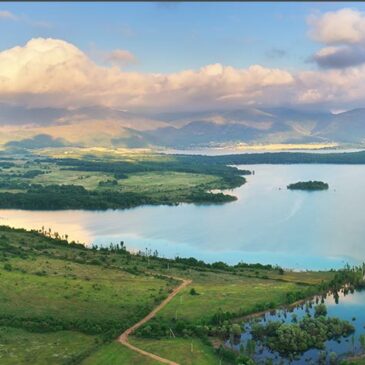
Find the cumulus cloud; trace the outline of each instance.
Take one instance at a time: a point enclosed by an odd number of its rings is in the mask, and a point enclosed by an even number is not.
[[[340,107],[351,107],[364,105],[365,101],[365,65],[360,65],[362,66],[342,69],[329,69],[325,71],[305,71],[299,72],[296,76],[296,83],[295,102],[303,104],[308,104],[339,108]]]
[[[322,15],[313,15],[309,17],[308,21],[311,28],[310,31],[310,35],[317,41],[328,45],[348,43],[351,44],[362,43],[365,39],[365,14],[359,11],[347,8],[332,12],[328,12]]]
[[[0,52],[0,102],[9,102],[30,107],[52,107],[73,108],[91,105],[99,105],[131,110],[161,111],[176,110],[198,110],[215,108],[242,107],[246,105],[318,105],[338,108],[353,105],[363,105],[365,101],[365,64],[346,68],[327,68],[320,71],[306,71],[290,72],[282,69],[265,67],[256,65],[241,69],[222,65],[218,63],[205,66],[195,70],[190,69],[168,74],[157,74],[134,72],[127,72],[115,66],[103,67],[95,63],[83,52],[74,45],[63,40],[38,38],[31,40],[23,46],[19,46]],[[328,62],[331,56],[341,51],[341,46],[328,46],[317,55]]]
[[[325,45],[325,47],[318,51],[311,59],[323,68],[345,68],[359,65],[365,62],[365,13],[355,10],[346,8],[340,10],[319,15],[309,17],[308,21],[310,28],[309,32],[313,39]]]
[[[339,46],[327,47],[323,48],[314,55],[313,59],[320,67],[325,68],[344,68],[354,66],[361,64],[365,62],[365,47],[359,46],[346,46]]]
[[[277,99],[281,93],[276,93],[275,89],[291,85],[294,80],[292,75],[285,70],[266,68],[256,64],[244,70],[218,64],[209,65],[197,70],[189,70],[168,74],[146,74],[134,72],[124,72],[117,67],[102,67],[97,65],[75,46],[62,40],[37,38],[29,41],[26,45],[16,47],[0,52],[0,101],[15,101],[33,106],[53,106],[74,107],[93,104],[99,104],[124,108],[183,108],[187,106],[191,108],[210,107],[231,100],[230,95],[235,95],[234,102],[249,103],[253,100],[258,103],[270,102]]]
[[[113,64],[122,66],[126,66],[130,64],[136,64],[137,62],[135,55],[130,52],[126,50],[118,49],[116,49],[106,56],[107,61]]]

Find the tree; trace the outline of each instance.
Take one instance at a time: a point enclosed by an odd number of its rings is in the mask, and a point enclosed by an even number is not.
[[[315,317],[324,316],[328,315],[327,314],[327,308],[325,304],[321,303],[322,304],[318,304],[314,309],[315,309]]]
[[[231,334],[235,337],[240,337],[242,332],[241,326],[238,324],[233,324],[230,329]]]

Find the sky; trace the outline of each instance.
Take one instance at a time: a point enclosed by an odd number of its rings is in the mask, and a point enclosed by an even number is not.
[[[65,107],[70,108],[98,104],[122,109],[160,110],[208,109],[214,107],[230,108],[251,105],[259,106],[283,105],[329,109],[346,109],[365,105],[365,4],[346,2],[324,3],[275,3],[269,2],[257,3],[142,3],[93,2],[89,3],[20,3],[1,2],[0,8],[0,101],[32,107]]]

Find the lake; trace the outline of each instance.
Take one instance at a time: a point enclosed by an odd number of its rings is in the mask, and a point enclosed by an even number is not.
[[[327,352],[327,364],[329,359],[329,354],[332,352],[336,353],[338,359],[351,355],[364,353],[365,349],[359,337],[365,334],[365,291],[361,291],[346,295],[340,293],[338,305],[331,294],[324,301],[328,312],[327,317],[336,317],[349,322],[354,326],[355,332],[349,336],[326,341],[325,346],[323,350]],[[271,351],[259,342],[257,342],[253,358],[258,364],[263,363],[271,358],[274,364],[290,364],[294,365],[309,364],[317,364],[321,350],[317,349],[311,349],[300,355],[297,359],[289,361],[289,359],[282,357],[277,353]],[[294,313],[298,321],[306,315],[305,305],[301,305],[294,308],[290,311],[282,310],[278,310],[273,313],[267,312],[264,316],[257,318],[258,322],[264,324],[270,321],[282,321],[286,323],[292,323]],[[250,331],[251,322],[249,321],[242,326],[244,330],[239,341],[234,344],[226,343],[230,346],[238,351],[242,345],[246,349],[247,341],[252,338]],[[308,311],[313,318],[314,315],[314,308],[316,301],[312,299],[312,306]]]
[[[39,229],[43,226],[63,234],[68,234],[70,239],[86,243],[107,244],[123,240],[129,249],[143,250],[146,248],[158,251],[162,256],[173,257],[177,255],[187,257],[191,256],[211,262],[220,260],[232,264],[242,261],[277,264],[286,268],[301,269],[326,269],[343,267],[345,263],[356,264],[365,259],[365,165],[299,165],[245,165],[239,168],[253,170],[255,174],[247,177],[247,184],[230,192],[238,197],[237,201],[220,205],[205,205],[183,204],[176,206],[145,206],[127,210],[89,211],[41,211],[0,210],[0,224],[31,229]],[[330,184],[329,190],[313,192],[286,190],[287,185],[302,180],[321,180]]]

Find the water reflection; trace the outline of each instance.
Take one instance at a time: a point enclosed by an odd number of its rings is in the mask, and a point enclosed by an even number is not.
[[[76,241],[99,244],[107,244],[124,240],[128,248],[158,250],[162,256],[192,256],[209,261],[223,260],[229,263],[236,263],[240,261],[269,263],[297,269],[309,268],[314,269],[323,269],[343,266],[345,262],[354,263],[361,262],[364,258],[365,217],[362,210],[365,205],[365,166],[335,165],[248,165],[241,168],[255,170],[255,175],[249,176],[248,183],[232,192],[239,197],[237,201],[222,205],[204,205],[182,204],[178,206],[150,206],[120,211],[72,211],[50,212],[7,210],[0,210],[0,223],[12,226],[39,229],[44,226],[65,235]],[[293,182],[310,179],[321,180],[329,183],[330,189],[324,192],[287,191],[286,185]]]
[[[252,324],[256,321],[263,324],[269,321],[281,321],[285,323],[291,323],[294,321],[299,321],[309,313],[313,318],[315,304],[322,300],[318,297],[301,305],[289,310],[284,309],[271,312],[268,312],[263,316],[247,322],[243,326],[243,332],[240,339],[234,343],[229,341],[226,343],[237,351],[245,349],[253,352],[252,357],[256,363],[263,364],[272,361],[273,364],[289,364],[298,365],[314,363],[318,363],[319,358],[323,355],[323,350],[326,354],[327,364],[331,353],[335,353],[338,360],[347,356],[362,354],[365,352],[365,343],[364,339],[365,331],[365,291],[346,295],[340,293],[337,305],[335,298],[331,295],[324,299],[324,303],[327,307],[329,317],[337,317],[343,320],[349,321],[355,328],[355,332],[350,336],[332,340],[326,341],[324,349],[311,349],[305,352],[294,359],[290,359],[272,351],[259,342],[254,342],[250,333]]]

